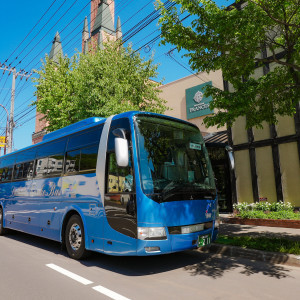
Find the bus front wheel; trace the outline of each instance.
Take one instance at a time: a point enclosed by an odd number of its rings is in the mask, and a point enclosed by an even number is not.
[[[3,214],[3,210],[1,206],[0,208],[0,236],[3,235],[4,235],[5,231],[4,227],[3,226],[3,221],[4,217]]]
[[[65,233],[65,243],[67,250],[68,253],[71,258],[79,260],[84,258],[86,256],[87,252],[85,248],[85,242],[84,229],[83,224],[81,218],[77,215],[72,215],[68,222]]]

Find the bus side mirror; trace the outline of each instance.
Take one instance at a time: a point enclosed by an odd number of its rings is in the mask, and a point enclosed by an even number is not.
[[[128,151],[129,151],[127,138],[125,139],[117,137],[116,139],[115,137],[115,149],[117,164],[120,167],[127,167],[129,162]]]
[[[113,131],[113,135],[116,136],[115,141],[115,149],[117,164],[120,167],[127,167],[129,163],[128,150],[129,152],[128,143],[128,142],[126,138],[126,130],[122,128],[118,128],[114,130]]]

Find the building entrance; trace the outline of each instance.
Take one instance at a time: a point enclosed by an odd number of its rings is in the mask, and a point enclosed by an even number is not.
[[[225,131],[223,132],[219,132],[215,134],[208,136],[204,137],[207,149],[209,154],[216,180],[216,184],[218,192],[218,200],[220,212],[232,212],[232,195],[230,175],[230,166],[229,162],[228,153],[225,148],[227,145],[227,132]]]

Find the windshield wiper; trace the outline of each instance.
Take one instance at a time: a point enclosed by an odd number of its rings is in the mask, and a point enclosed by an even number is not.
[[[182,187],[182,185],[184,182],[180,180],[176,181],[172,181],[167,185],[163,188],[162,193],[163,194],[176,189],[179,187]]]
[[[184,193],[184,195],[187,199],[191,199],[191,198],[195,199],[199,198],[210,199],[214,199],[216,196],[216,191],[213,189],[203,188],[205,187],[201,188],[198,186],[197,187],[192,183],[188,183],[181,181],[173,181],[167,185],[161,192],[162,200],[164,202],[176,195],[180,196],[179,195]]]

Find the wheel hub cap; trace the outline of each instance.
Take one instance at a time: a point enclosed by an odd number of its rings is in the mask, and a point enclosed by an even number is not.
[[[70,227],[69,236],[69,240],[71,248],[75,251],[76,251],[80,248],[82,240],[82,234],[80,226],[77,224],[73,224],[71,228]]]

